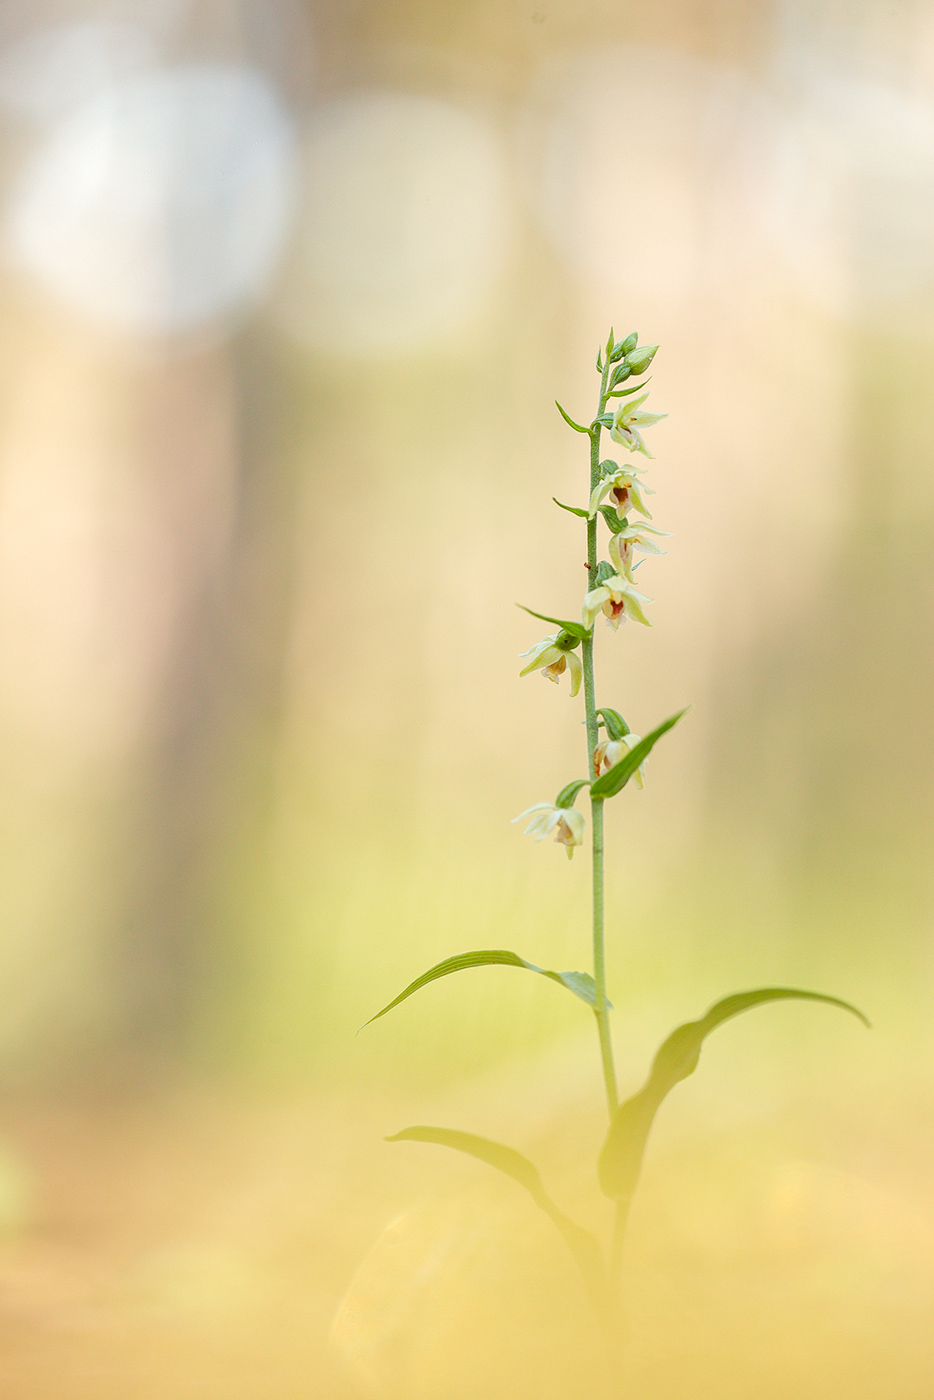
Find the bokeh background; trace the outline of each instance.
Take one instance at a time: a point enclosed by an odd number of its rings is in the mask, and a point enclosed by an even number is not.
[[[0,735],[3,915],[0,924],[0,1374],[9,1400],[225,1400],[599,1396],[917,1400],[934,1385],[933,911],[934,12],[925,0],[467,0],[8,0],[0,14]],[[598,1061],[586,1011],[550,984],[500,967],[449,978],[357,1036],[358,1025],[428,965],[464,948],[507,947],[551,968],[587,966],[587,861],[528,841],[508,819],[583,770],[581,708],[516,660],[545,630],[513,604],[573,617],[583,588],[581,525],[550,500],[584,501],[587,455],[552,403],[589,422],[596,390],[593,358],[610,325],[662,346],[652,370],[654,516],[671,549],[642,569],[654,627],[600,634],[601,694],[641,733],[686,703],[691,714],[652,756],[647,786],[611,804],[610,973],[624,1092],[636,1088],[662,1035],[728,990],[777,982],[823,988],[863,1006],[875,1029],[814,1005],[765,1009],[720,1031],[659,1118],[629,1251],[630,1377],[604,1377],[573,1269],[519,1190],[475,1163],[381,1137],[419,1120],[500,1137],[536,1158],[563,1204],[605,1229],[591,1163],[603,1129]]]

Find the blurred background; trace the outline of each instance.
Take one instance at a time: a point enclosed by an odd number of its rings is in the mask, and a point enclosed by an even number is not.
[[[933,1293],[934,663],[934,12],[924,0],[498,0],[8,0],[0,14],[0,729],[3,915],[0,925],[0,1375],[10,1400],[518,1397],[919,1397],[931,1394]],[[528,841],[508,819],[584,771],[581,707],[517,660],[547,629],[513,605],[574,617],[582,594],[583,527],[550,500],[585,503],[588,455],[552,404],[589,423],[598,387],[592,360],[609,327],[662,345],[652,369],[654,523],[673,532],[667,557],[644,564],[653,629],[598,630],[599,693],[641,734],[687,703],[692,711],[652,757],[644,793],[627,790],[608,810],[610,975],[623,1093],[639,1086],[659,1039],[730,989],[778,983],[821,988],[861,1005],[875,1029],[811,1005],[765,1009],[722,1030],[659,1118],[629,1243],[630,1379],[606,1379],[572,1268],[513,1184],[428,1147],[380,1141],[409,1122],[435,1122],[501,1138],[533,1156],[565,1205],[605,1229],[591,1166],[603,1129],[598,1059],[587,1012],[549,983],[498,967],[443,981],[356,1037],[356,1028],[427,966],[465,948],[505,947],[549,968],[587,967],[587,859]]]

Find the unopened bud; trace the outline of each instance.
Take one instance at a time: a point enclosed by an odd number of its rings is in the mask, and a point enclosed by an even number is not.
[[[626,363],[633,374],[640,375],[649,367],[658,349],[658,345],[641,346],[626,355]]]
[[[638,344],[638,332],[633,332],[623,341],[619,345],[620,352],[624,355],[628,354],[636,348]]]

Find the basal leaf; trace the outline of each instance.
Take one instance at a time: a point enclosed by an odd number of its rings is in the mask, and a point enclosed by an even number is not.
[[[589,428],[583,426],[575,422],[565,411],[559,402],[555,401],[558,410],[562,417],[569,426],[577,432],[589,435]]]
[[[591,796],[598,799],[614,796],[622,789],[651,751],[658,739],[674,726],[687,711],[683,710],[670,717],[632,748],[622,760],[593,782],[591,789]]]
[[[417,1141],[446,1146],[477,1158],[510,1177],[525,1188],[539,1207],[550,1217],[565,1239],[581,1270],[589,1295],[599,1311],[605,1306],[605,1283],[602,1253],[595,1238],[563,1213],[546,1193],[538,1170],[532,1162],[516,1150],[480,1136],[455,1130],[417,1125],[386,1138],[387,1142]]]
[[[599,1159],[599,1176],[601,1188],[610,1199],[629,1201],[637,1182],[647,1140],[657,1110],[674,1085],[690,1075],[696,1068],[704,1039],[714,1029],[730,1018],[763,1003],[786,999],[800,999],[818,1001],[845,1009],[869,1025],[864,1015],[848,1002],[826,994],[793,988],[768,987],[731,995],[714,1004],[701,1019],[681,1025],[663,1042],[656,1055],[647,1081],[638,1092],[618,1107]]]
[[[564,986],[591,1007],[595,1006],[595,992],[592,979],[586,973],[568,972],[561,973],[534,965],[508,950],[477,950],[456,955],[444,960],[431,968],[411,983],[397,996],[363,1025],[369,1025],[426,985],[447,975],[470,968],[492,965],[502,965],[519,967],[539,974]]]
[[[585,519],[589,517],[589,513],[586,509],[578,508],[563,503],[552,497],[553,501],[561,508],[577,516]]]
[[[590,636],[592,632],[584,627],[581,622],[568,621],[537,613],[524,605],[517,604],[522,610],[539,619],[558,626],[572,635],[582,640]]]

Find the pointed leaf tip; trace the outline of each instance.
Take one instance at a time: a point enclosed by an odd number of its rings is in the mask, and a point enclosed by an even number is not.
[[[579,622],[561,619],[539,613],[521,604],[516,604],[517,607],[540,620],[548,622],[561,628],[575,637],[582,640],[590,636],[592,629],[587,629]]]
[[[656,1053],[649,1076],[641,1089],[617,1108],[599,1159],[599,1181],[604,1194],[617,1201],[628,1201],[637,1185],[648,1136],[658,1108],[675,1084],[692,1074],[698,1063],[703,1041],[713,1029],[746,1010],[771,1001],[790,999],[818,1001],[847,1010],[869,1027],[868,1019],[852,1004],[827,994],[794,988],[768,987],[730,995],[717,1002],[698,1020],[681,1025],[667,1037]]]
[[[413,981],[395,998],[361,1026],[360,1030],[385,1014],[422,988],[443,977],[468,968],[497,965],[514,966],[535,972],[563,986],[591,1007],[595,1006],[595,992],[587,973],[561,973],[540,967],[520,957],[512,951],[499,949],[472,951],[453,956],[435,965]]]
[[[622,789],[644,761],[658,740],[676,724],[687,711],[687,707],[670,717],[632,748],[623,759],[591,784],[591,796],[598,799],[614,796]]]
[[[571,428],[580,433],[589,434],[589,428],[583,426],[574,421],[566,412],[557,400],[555,400],[556,407],[564,420]]]

